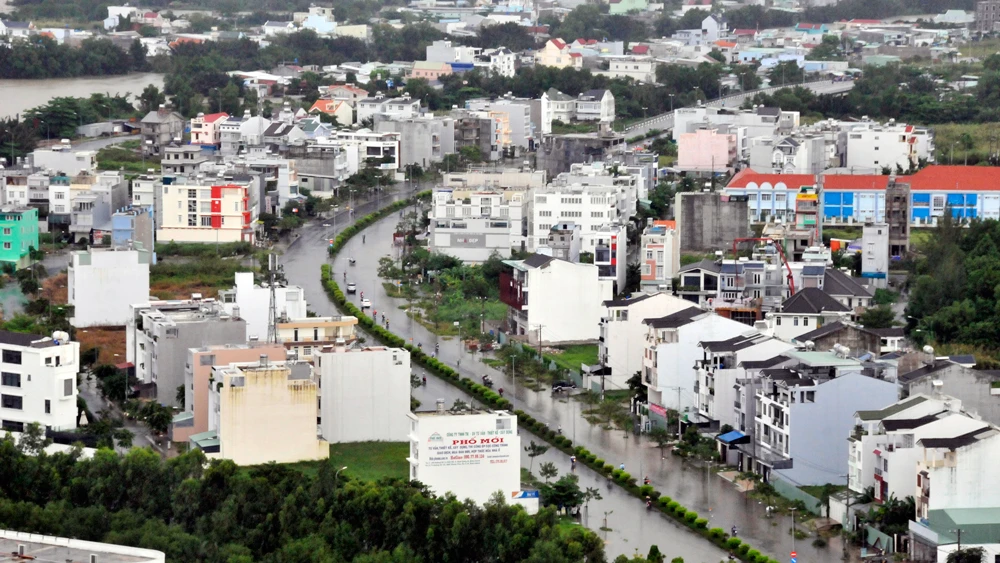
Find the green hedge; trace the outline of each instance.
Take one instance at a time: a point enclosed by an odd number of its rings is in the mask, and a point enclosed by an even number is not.
[[[707,529],[707,519],[699,518],[696,512],[688,510],[669,497],[662,496],[650,486],[639,486],[631,475],[605,462],[582,446],[574,446],[571,440],[561,435],[521,410],[514,410],[520,426],[529,430],[566,453],[576,455],[578,461],[605,475],[609,475],[631,494],[644,500],[647,495],[655,500],[653,506],[687,525],[696,532],[721,547],[736,547],[736,552],[745,563],[767,563],[769,559],[736,538],[726,538],[726,533],[719,528]],[[463,377],[449,366],[426,354],[419,348],[410,344],[403,338],[385,329],[348,300],[333,277],[331,265],[325,264],[321,266],[321,279],[325,292],[343,313],[357,317],[362,328],[376,339],[387,346],[403,348],[410,352],[412,361],[422,366],[435,375],[461,387],[484,404],[500,410],[510,410],[513,404],[494,391],[468,378]],[[351,238],[379,219],[410,205],[417,199],[428,199],[431,191],[424,191],[417,194],[412,198],[394,203],[380,210],[363,217],[337,235],[329,250],[330,256],[335,256]],[[525,348],[530,354],[535,350]]]

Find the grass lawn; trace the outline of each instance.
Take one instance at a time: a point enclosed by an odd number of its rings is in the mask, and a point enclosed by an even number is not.
[[[560,367],[574,371],[579,371],[581,364],[593,365],[597,363],[598,359],[598,345],[579,345],[560,348],[562,353],[544,355],[547,360],[553,361]]]
[[[933,229],[929,228],[913,228],[910,232],[910,237],[911,249],[914,249],[918,251],[922,250],[925,245],[930,241],[933,236]]]
[[[252,271],[255,265],[248,260],[230,259],[219,259],[214,256],[202,257],[191,260],[181,260],[177,261],[163,260],[150,268],[150,293],[161,299],[188,299],[192,293],[200,293],[205,297],[216,297],[220,289],[231,288],[235,282],[234,273]]]
[[[951,164],[953,160],[956,165],[964,164],[967,158],[970,165],[987,159],[991,148],[990,136],[995,134],[1000,127],[1000,123],[977,123],[961,124],[949,123],[934,126],[935,134],[936,162],[943,164]],[[993,146],[994,152],[997,147]]]
[[[358,443],[330,444],[330,461],[336,468],[348,467],[343,473],[362,480],[373,481],[386,477],[409,479],[409,467],[406,458],[409,454],[409,442],[362,442]]]
[[[819,485],[809,485],[805,486],[800,486],[799,489],[808,494],[818,499],[822,498],[823,486]],[[836,485],[834,492],[839,492],[847,488],[843,485]]]

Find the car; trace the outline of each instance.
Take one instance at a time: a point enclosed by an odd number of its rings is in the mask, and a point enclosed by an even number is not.
[[[331,224],[327,223],[323,223],[322,226],[326,228],[331,227]]]
[[[357,289],[356,283],[352,282],[349,282],[346,287],[346,290],[348,294],[352,294],[356,293]]]
[[[372,305],[370,299],[364,298],[362,299],[361,300],[361,308],[364,309],[371,308]]]
[[[576,384],[570,381],[561,380],[553,383],[552,388],[552,392],[558,392],[570,389],[576,389]]]

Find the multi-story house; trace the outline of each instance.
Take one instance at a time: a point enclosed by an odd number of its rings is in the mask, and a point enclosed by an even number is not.
[[[934,161],[933,132],[926,128],[894,123],[882,124],[867,121],[850,125],[842,134],[846,134],[846,158],[843,164],[848,168],[868,171],[877,174],[887,168],[893,171],[900,169],[905,172],[915,167],[922,161]]]
[[[273,289],[267,281],[256,285],[253,272],[236,272],[233,288],[219,291],[218,299],[227,313],[245,320],[247,328],[247,340],[256,339],[262,341],[267,340],[271,330],[269,322],[282,322],[291,319],[299,319],[307,317],[307,305],[303,288],[296,286],[290,286],[280,282],[275,282]],[[275,318],[271,319],[272,292],[274,297]]]
[[[157,213],[158,219],[156,238],[160,241],[219,243],[244,241],[253,243],[255,236],[254,226],[259,212],[256,205],[251,205],[251,193],[255,184],[250,179],[243,181],[232,177],[215,184],[215,178],[196,180],[176,178],[174,183],[160,185],[162,213]]]
[[[1000,401],[995,398],[1000,393],[1000,389],[994,388],[993,384],[997,379],[989,373],[959,364],[947,357],[928,358],[917,368],[904,370],[899,377],[902,394],[916,395],[921,394],[929,395],[944,394],[961,401],[963,410],[978,418],[995,425],[1000,424]]]
[[[478,263],[485,262],[494,252],[505,258],[509,258],[512,250],[524,251],[526,244],[526,225],[525,208],[528,191],[514,190],[445,188],[436,190],[433,197],[433,204],[430,216],[430,249],[451,255],[466,262]]]
[[[692,173],[711,176],[718,172],[728,172],[736,167],[738,156],[738,135],[711,129],[703,128],[695,131],[678,135],[678,151],[677,168],[682,171]]]
[[[195,174],[199,171],[202,164],[210,160],[203,155],[201,147],[192,145],[184,145],[182,146],[172,145],[163,148],[162,152],[161,169],[163,174],[172,175],[180,175]]]
[[[209,114],[199,113],[191,122],[191,144],[218,149],[221,143],[221,131],[219,126],[226,121],[230,116],[226,113],[217,113]]]
[[[820,352],[806,349],[782,352],[788,361],[759,370],[759,377],[750,377],[736,384],[753,389],[745,395],[753,407],[741,402],[741,408],[752,410],[751,443],[745,447],[744,467],[762,475],[767,480],[779,475],[785,481],[797,484],[820,484],[841,482],[848,469],[848,442],[830,436],[848,436],[854,425],[854,415],[859,410],[874,410],[883,408],[899,400],[896,382],[880,371],[867,372],[859,361],[841,352]]]
[[[746,139],[790,133],[799,126],[799,112],[783,111],[778,108],[759,107],[752,110],[736,110],[724,107],[700,106],[696,107],[674,109],[674,120],[673,139],[678,140],[680,135],[704,128],[728,125],[746,129]],[[740,145],[740,159],[747,159],[749,146]]]
[[[659,318],[695,306],[688,301],[674,297],[666,293],[643,294],[634,298],[606,300],[603,304],[606,310],[600,321],[599,352],[598,358],[605,377],[602,381],[607,389],[622,389],[627,387],[627,380],[642,370],[645,340],[649,328],[643,322],[651,318]]]
[[[509,78],[514,77],[516,69],[515,63],[517,58],[516,54],[506,47],[501,47],[494,49],[487,49],[474,56],[473,67],[482,69],[486,72]]]
[[[674,221],[663,221],[650,219],[642,235],[639,252],[640,256],[641,277],[640,290],[647,293],[653,293],[673,289],[673,278],[678,275],[680,270],[680,257],[679,238]]]
[[[77,376],[80,370],[79,359],[79,343],[70,341],[67,333],[55,332],[51,337],[31,334],[0,331],[0,366],[3,370],[0,376],[0,426],[4,431],[21,432],[31,423],[37,423],[46,429],[58,431],[73,431],[77,426],[78,413],[77,402]]]
[[[404,164],[415,164],[425,168],[443,160],[445,156],[455,152],[455,123],[452,117],[438,117],[429,114],[411,117],[389,117],[377,116],[375,130],[380,133],[398,133],[400,150],[398,160]]]
[[[600,225],[592,230],[580,232],[580,245],[581,253],[587,253],[592,259],[593,264],[598,267],[598,274],[599,280],[612,284],[612,293],[616,295],[624,291],[626,282],[627,246],[627,226],[621,223],[614,222]]]
[[[319,428],[322,436],[332,443],[379,441],[397,442],[406,440],[409,429],[407,416],[410,411],[410,353],[404,349],[381,347],[348,348],[342,344],[324,347],[313,353],[313,366],[321,391]]]
[[[151,263],[151,253],[147,249],[127,247],[97,248],[72,252],[67,273],[68,303],[74,307],[74,315],[69,319],[73,326],[79,328],[95,326],[109,327],[125,325],[129,317],[129,304],[147,301],[150,295],[149,282],[149,271]]]
[[[609,68],[605,71],[597,71],[596,74],[600,74],[613,78],[630,78],[638,82],[645,83],[656,83],[656,70],[658,63],[652,57],[646,56],[636,56],[607,57]]]
[[[578,95],[575,102],[574,115],[574,119],[581,121],[599,121],[602,123],[610,123],[614,121],[615,117],[615,100],[613,95],[610,90],[604,89],[594,89],[582,93]]]
[[[319,352],[323,348],[329,346],[340,346],[351,345],[356,339],[355,329],[358,322],[357,318],[352,316],[339,316],[335,317],[316,317],[296,318],[277,323],[277,339],[284,347],[289,357],[294,359],[312,362],[314,354]]]
[[[32,167],[44,171],[49,171],[68,176],[75,176],[79,174],[97,174],[96,151],[86,151],[74,150],[68,142],[64,142],[47,149],[35,149],[28,157]]]
[[[226,313],[221,304],[213,299],[202,299],[198,296],[189,300],[142,302],[130,305],[130,311],[126,326],[126,360],[133,364],[139,385],[155,389],[155,397],[159,402],[169,406],[177,405],[177,389],[184,385],[187,349],[212,345],[241,344],[246,342],[246,321]]]
[[[814,135],[796,135],[794,136],[767,136],[748,139],[749,145],[749,166],[755,170],[762,172],[780,174],[821,174],[829,165],[830,161],[824,137]]]
[[[535,64],[541,66],[548,66],[558,68],[565,68],[569,67],[577,69],[581,69],[583,65],[583,56],[579,53],[575,53],[571,52],[570,46],[561,39],[557,38],[553,38],[548,40],[543,48],[537,51],[534,56]]]
[[[719,283],[721,271],[721,263],[705,259],[679,268],[679,286],[673,289],[679,297],[701,306],[707,305],[710,299],[718,299],[720,287]]]
[[[18,269],[29,266],[30,261],[29,249],[39,249],[38,209],[9,206],[0,207],[0,263],[9,263],[15,265]]]
[[[157,110],[151,111],[141,120],[142,150],[145,155],[160,155],[161,149],[168,146],[175,141],[179,142],[182,137],[186,123],[184,117],[177,113],[168,109],[165,105],[161,105]]]
[[[783,340],[789,341],[831,322],[849,320],[850,316],[850,310],[821,289],[814,287],[806,287],[798,291],[782,303],[780,310],[769,312],[766,317],[768,328],[771,334]]]
[[[534,254],[525,260],[505,261],[513,271],[500,273],[500,300],[510,308],[506,322],[508,333],[526,337],[530,343],[551,343],[593,341],[599,338],[599,323],[604,311],[602,303],[612,297],[611,285],[598,280],[597,265],[581,263],[575,263],[539,254]]]
[[[532,108],[535,101],[530,99],[514,98],[510,94],[495,100],[482,98],[466,100],[465,109],[477,111],[486,111],[493,115],[506,114],[505,120],[509,129],[510,142],[513,147],[528,149],[533,146],[536,131],[535,124],[532,119]]]
[[[223,120],[219,120],[216,124],[216,129],[219,134],[219,154],[223,156],[232,156],[237,154],[243,146],[243,136],[241,130],[244,120],[243,118],[231,116]]]
[[[380,93],[372,97],[358,100],[355,105],[357,122],[362,123],[369,119],[374,119],[376,115],[406,119],[416,117],[422,114],[420,100],[411,99],[408,94],[395,98],[389,98]]]

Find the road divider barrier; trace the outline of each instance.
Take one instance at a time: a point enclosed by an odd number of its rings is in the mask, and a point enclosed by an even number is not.
[[[575,455],[577,460],[597,472],[610,477],[620,486],[634,496],[643,500],[650,497],[654,509],[673,518],[693,531],[731,553],[745,563],[779,563],[778,561],[760,553],[738,538],[731,537],[721,528],[707,529],[708,521],[648,485],[639,486],[636,477],[609,464],[582,446],[574,446],[573,442],[543,422],[518,409],[513,411],[517,417],[519,426],[541,438],[568,455]],[[358,324],[375,339],[388,346],[407,349],[412,361],[442,379],[461,388],[485,405],[495,409],[510,410],[514,404],[491,389],[467,377],[460,376],[459,372],[386,329],[349,300],[334,278],[331,264],[322,264],[321,269],[321,281],[325,292],[341,311],[358,319]],[[352,237],[373,223],[418,201],[430,199],[431,191],[423,191],[408,199],[395,202],[386,207],[362,217],[338,234],[329,248],[330,257],[335,257]]]

